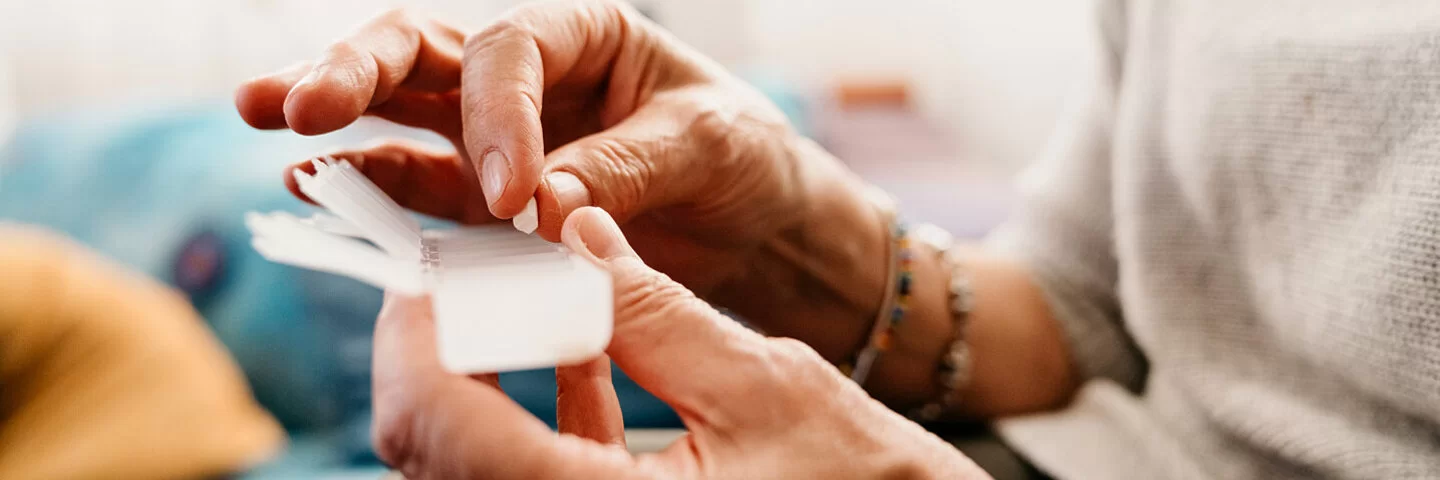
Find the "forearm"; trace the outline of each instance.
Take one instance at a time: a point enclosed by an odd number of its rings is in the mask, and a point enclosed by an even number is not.
[[[991,417],[1057,408],[1067,400],[1077,387],[1077,376],[1059,323],[1053,317],[1044,298],[1024,266],[974,246],[963,245],[959,248],[961,274],[969,277],[974,293],[973,307],[965,322],[964,338],[969,347],[972,361],[970,383],[963,387],[959,409],[946,417]],[[867,387],[875,397],[897,408],[907,408],[935,398],[940,394],[936,374],[940,359],[951,342],[954,321],[948,308],[948,283],[950,273],[927,247],[918,247],[914,271],[915,286],[909,315],[897,329],[895,348],[880,357]]]
[[[743,274],[709,300],[730,307],[770,335],[792,337],[806,342],[831,362],[848,361],[867,341],[885,297],[892,237],[890,219],[866,195],[865,184],[819,146],[802,138],[791,144],[788,153],[799,157],[798,183],[810,199],[802,222],[788,227],[754,254]],[[963,273],[971,277],[976,299],[964,332],[973,358],[973,377],[963,396],[962,415],[985,417],[1046,409],[1066,401],[1077,383],[1061,329],[1050,313],[1045,300],[1022,265],[974,247],[963,246]],[[908,408],[934,398],[939,393],[936,372],[952,338],[953,320],[948,307],[949,273],[929,247],[915,245],[912,298],[907,316],[897,328],[894,348],[880,356],[865,386],[878,399],[897,408]]]

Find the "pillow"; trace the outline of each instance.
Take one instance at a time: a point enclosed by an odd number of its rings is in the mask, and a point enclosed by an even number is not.
[[[244,471],[275,454],[284,439],[279,425],[256,404],[239,370],[184,298],[162,284],[120,268],[57,235],[0,224],[0,353],[0,449],[0,478],[213,478]]]

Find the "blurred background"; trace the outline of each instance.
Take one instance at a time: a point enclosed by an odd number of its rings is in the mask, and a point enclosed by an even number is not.
[[[257,398],[288,430],[289,447],[247,474],[256,478],[375,477],[379,468],[369,448],[369,331],[380,302],[379,292],[349,280],[266,263],[250,250],[240,215],[247,210],[307,210],[284,191],[279,168],[332,146],[357,144],[378,136],[430,137],[371,120],[320,138],[249,130],[234,112],[229,99],[236,84],[249,77],[318,55],[325,45],[385,9],[404,6],[473,31],[519,0],[208,0],[0,0],[0,221],[44,226],[183,292],[241,366]],[[874,183],[897,195],[906,214],[968,236],[980,236],[1005,216],[1010,200],[1010,178],[1041,150],[1064,107],[1072,81],[1091,65],[1080,46],[1091,32],[1089,3],[1063,0],[787,0],[636,0],[642,11],[771,96],[801,128]],[[540,417],[553,421],[553,379],[545,372],[522,372],[502,379],[507,390]],[[639,429],[678,427],[674,415],[632,385],[621,386],[629,426]]]

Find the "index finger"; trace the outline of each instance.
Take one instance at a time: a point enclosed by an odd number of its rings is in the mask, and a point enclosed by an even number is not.
[[[315,64],[258,77],[242,84],[236,95],[237,108],[246,122],[258,128],[289,128],[301,134],[321,134],[341,128],[356,120],[370,107],[388,101],[397,88],[403,87],[420,91],[435,92],[452,91],[458,87],[460,67],[460,47],[463,36],[459,31],[431,20],[419,20],[401,10],[393,10],[373,19],[346,39],[331,45]]]
[[[540,181],[545,151],[541,115],[545,91],[563,79],[581,85],[602,80],[614,59],[637,29],[627,27],[634,15],[627,6],[614,2],[552,3],[521,7],[466,41],[461,85],[465,144],[480,177],[491,212],[500,218],[509,218],[519,213],[533,196]]]

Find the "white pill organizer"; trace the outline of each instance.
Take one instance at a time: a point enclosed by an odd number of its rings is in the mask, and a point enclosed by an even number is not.
[[[435,316],[439,360],[446,369],[459,373],[511,371],[577,363],[601,354],[612,336],[613,294],[609,274],[568,249],[504,225],[422,230],[419,222],[346,161],[313,161],[316,171],[313,176],[296,169],[294,174],[301,191],[331,213],[302,218],[284,212],[248,213],[245,221],[253,235],[252,246],[270,261],[346,276],[398,293],[430,296]],[[533,200],[514,224],[533,231],[535,214]]]

